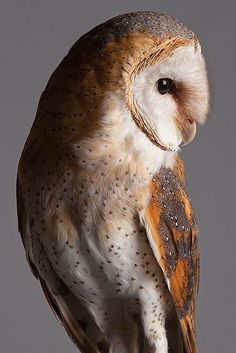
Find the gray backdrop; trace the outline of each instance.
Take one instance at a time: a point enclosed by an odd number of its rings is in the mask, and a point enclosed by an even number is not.
[[[236,260],[235,255],[236,240],[235,227],[235,131],[236,127],[235,66],[235,34],[236,2],[232,0],[217,1],[197,0],[192,1],[170,0],[161,1],[143,0],[96,1],[54,0],[26,0],[16,1],[6,0],[0,7],[0,53],[1,63],[0,67],[1,133],[0,143],[1,165],[0,197],[1,201],[0,294],[0,353],[55,353],[76,352],[75,348],[54,317],[45,300],[38,283],[32,276],[26,263],[23,249],[17,229],[15,198],[15,182],[17,162],[34,117],[39,96],[54,69],[80,35],[104,20],[121,13],[144,9],[159,10],[183,20],[188,25],[199,35],[208,64],[212,88],[212,110],[208,124],[199,130],[197,137],[182,153],[186,162],[189,194],[196,212],[201,233],[201,283],[197,310],[199,353],[234,353],[236,336],[235,273]]]

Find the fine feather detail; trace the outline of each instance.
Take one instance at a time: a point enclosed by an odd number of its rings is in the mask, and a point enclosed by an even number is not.
[[[197,350],[196,346],[195,327],[195,301],[198,288],[199,274],[199,253],[197,243],[197,228],[193,212],[185,191],[181,162],[178,158],[174,172],[166,169],[161,170],[159,174],[153,181],[153,186],[152,199],[146,212],[142,217],[146,226],[148,238],[154,254],[163,271],[167,283],[174,302],[179,319],[184,341],[186,353],[195,353]]]

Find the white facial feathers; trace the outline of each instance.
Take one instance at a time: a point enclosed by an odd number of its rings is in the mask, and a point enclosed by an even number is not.
[[[204,59],[199,46],[197,51],[193,45],[178,47],[169,57],[158,63],[149,67],[138,73],[134,80],[132,88],[133,95],[136,108],[144,123],[156,137],[158,142],[167,149],[176,150],[182,141],[182,132],[180,128],[186,122],[176,121],[182,119],[181,113],[183,112],[196,122],[203,123],[206,118],[208,107],[208,85]],[[178,84],[185,88],[178,93],[178,99],[169,93],[164,94],[160,94],[156,86],[156,82],[162,78],[168,78],[173,80],[177,86],[178,91]]]

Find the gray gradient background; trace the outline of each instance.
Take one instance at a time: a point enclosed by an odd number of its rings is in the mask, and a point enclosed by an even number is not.
[[[161,11],[181,19],[199,35],[208,64],[212,88],[212,110],[208,124],[199,130],[196,139],[184,149],[183,154],[186,164],[189,193],[200,225],[201,269],[201,283],[197,310],[199,353],[235,353],[236,324],[235,275],[236,270],[235,197],[235,132],[236,128],[235,65],[235,24],[236,12],[235,1],[209,1],[205,0],[185,1],[120,0],[114,1],[36,0],[29,1],[25,0],[17,1],[6,0],[0,7],[0,74],[1,126],[0,130],[1,178],[0,188],[1,210],[0,283],[0,353],[70,353],[77,351],[62,328],[57,322],[48,306],[38,283],[30,273],[17,229],[15,198],[15,182],[17,162],[34,117],[39,96],[52,72],[78,37],[99,23],[115,15],[129,11],[149,9]]]

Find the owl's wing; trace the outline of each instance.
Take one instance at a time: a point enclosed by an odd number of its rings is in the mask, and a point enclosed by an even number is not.
[[[98,329],[86,310],[68,288],[57,275],[52,266],[49,260],[42,244],[39,239],[30,232],[30,217],[25,202],[19,181],[17,179],[17,207],[19,231],[21,235],[26,254],[27,259],[33,274],[39,280],[46,298],[55,316],[64,327],[72,340],[83,353],[99,353],[98,349],[92,344],[91,340],[87,335],[87,326],[89,321],[91,326],[92,336],[101,334],[97,333]],[[33,259],[35,252],[39,253],[39,261],[35,261],[38,259]],[[39,263],[43,263],[43,266],[36,266],[35,262]]]
[[[186,193],[185,188],[183,162],[178,157],[174,170],[166,169],[162,169],[154,178],[152,182],[152,198],[146,211],[141,215],[141,219],[145,226],[148,238],[154,254],[163,272],[167,284],[175,305],[181,328],[186,353],[196,353],[195,318],[195,303],[199,279],[199,252],[198,248],[197,227],[193,211]]]

